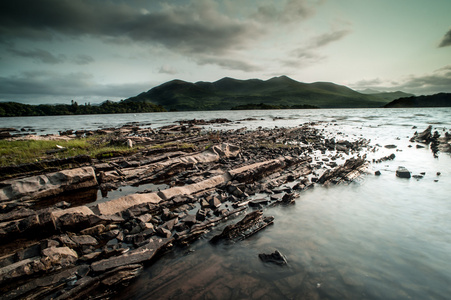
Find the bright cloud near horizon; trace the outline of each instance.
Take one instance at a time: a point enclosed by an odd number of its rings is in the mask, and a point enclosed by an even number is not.
[[[116,100],[128,98],[172,79],[179,79],[191,82],[202,81],[215,81],[225,77],[241,79],[259,78],[264,80],[277,76],[285,75],[302,82],[326,81],[348,86],[356,90],[403,91],[419,95],[451,91],[451,0],[426,1],[422,0],[230,0],[183,0],[161,1],[129,0],[1,0],[0,5],[0,101],[13,101],[32,104],[45,103],[69,103],[73,99],[82,103],[86,102],[97,103],[107,99]]]

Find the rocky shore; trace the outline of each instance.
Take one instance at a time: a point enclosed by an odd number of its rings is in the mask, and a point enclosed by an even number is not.
[[[77,131],[62,133],[70,139],[90,135],[104,135],[113,142],[127,145],[132,148],[140,146],[140,150],[128,156],[119,153],[93,158],[85,156],[47,162],[48,169],[42,170],[37,164],[3,167],[0,186],[0,290],[3,299],[79,299],[108,297],[139,275],[143,268],[175,247],[186,247],[220,224],[229,224],[210,241],[214,243],[243,240],[273,224],[274,220],[268,208],[275,205],[293,205],[305,189],[312,188],[317,184],[326,185],[349,183],[370,169],[365,153],[375,150],[366,139],[340,140],[328,137],[312,123],[303,124],[293,128],[260,129],[252,131],[246,129],[215,131],[205,131],[201,126],[213,123],[228,123],[227,119],[207,120],[186,120],[173,125],[156,129],[142,128],[138,124],[87,132]],[[414,136],[412,142],[433,143],[439,149],[449,148],[449,135],[440,139],[429,130]],[[98,189],[105,196],[114,191],[142,186],[154,186],[147,190],[124,193],[119,197],[96,199]],[[277,251],[272,254],[261,254],[261,260],[285,264],[284,256]],[[394,159],[393,155],[374,162]]]

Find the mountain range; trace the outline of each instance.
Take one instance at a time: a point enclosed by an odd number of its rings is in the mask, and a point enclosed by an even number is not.
[[[172,80],[133,97],[123,100],[127,102],[150,102],[162,106],[166,109],[182,111],[193,110],[227,110],[241,106],[258,105],[262,104],[280,107],[299,107],[303,106],[323,108],[368,108],[381,107],[393,100],[402,97],[413,96],[404,92],[366,94],[358,92],[348,87],[328,82],[302,83],[285,76],[279,76],[265,81],[258,79],[240,80],[226,77],[214,82],[201,82],[192,83],[180,80]]]

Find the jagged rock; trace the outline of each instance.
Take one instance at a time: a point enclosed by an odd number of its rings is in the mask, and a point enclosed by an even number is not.
[[[81,230],[80,233],[83,235],[99,235],[105,231],[105,225],[101,224],[99,224],[92,227]]]
[[[74,241],[77,245],[78,246],[93,245],[97,245],[98,243],[98,241],[93,237],[89,235],[75,235],[70,237],[72,241]]]
[[[17,288],[3,294],[2,297],[3,300],[24,299],[38,299],[42,291],[48,292],[52,290],[58,290],[61,288],[61,284],[73,279],[74,274],[85,275],[86,272],[80,272],[87,267],[84,265],[79,266],[67,269],[55,274],[37,278],[17,287]]]
[[[251,207],[258,207],[269,204],[267,199],[255,199],[250,201],[249,200],[248,205]]]
[[[128,252],[122,255],[101,260],[93,263],[91,267],[94,272],[103,272],[107,270],[121,266],[139,263],[147,261],[153,258],[158,251],[160,251],[170,244],[173,240],[173,238],[152,238],[147,244],[136,249]]]
[[[287,263],[287,261],[284,255],[283,255],[279,252],[281,251],[275,250],[275,252],[270,254],[265,254],[263,253],[258,255],[260,259],[264,262],[273,263],[280,265],[286,265]]]
[[[44,267],[40,267],[45,271],[53,269],[57,269],[62,267],[66,267],[74,264],[78,260],[78,256],[76,252],[68,247],[51,247],[42,250],[42,257],[40,261]]]
[[[365,158],[356,157],[358,158],[351,158],[347,160],[344,164],[335,168],[331,170],[326,170],[323,174],[317,181],[317,182],[322,184],[327,185],[332,183],[337,184],[345,182],[349,182],[357,178],[361,174],[367,170],[368,164]]]
[[[168,229],[161,226],[156,229],[156,234],[164,238],[170,238],[172,236],[172,232]]]
[[[405,167],[401,166],[400,165],[396,171],[396,176],[402,178],[411,178],[411,172],[406,169]]]
[[[214,209],[216,209],[220,207],[221,205],[221,201],[216,197],[212,197],[209,202],[210,207]]]
[[[0,201],[4,201],[21,198],[22,199],[31,199],[35,200],[46,197],[57,195],[64,192],[95,186],[98,185],[93,167],[84,167],[70,170],[63,170],[58,172],[22,178],[20,179],[10,179],[2,181],[0,185]]]
[[[282,197],[281,202],[287,204],[294,204],[297,197],[299,197],[299,194],[293,192],[291,193],[287,193]]]
[[[258,210],[248,214],[240,221],[238,223],[226,226],[221,234],[215,236],[210,240],[214,243],[222,239],[233,240],[241,240],[245,239],[263,229],[269,225],[273,223],[274,217],[271,216],[267,217],[263,217],[263,212]]]
[[[375,163],[378,163],[389,160],[393,160],[395,158],[395,154],[391,153],[393,154],[391,154],[388,156],[386,156],[376,160],[377,159],[373,159],[374,164]]]
[[[191,226],[197,223],[197,219],[196,215],[188,215],[182,219],[181,222],[182,222],[188,225],[189,226]]]
[[[100,214],[105,215],[112,215],[117,213],[122,212],[134,206],[146,203],[156,204],[163,200],[155,193],[149,193],[147,194],[133,194],[109,201],[98,204],[96,207]]]
[[[411,137],[410,141],[413,142],[418,142],[428,144],[431,142],[432,134],[432,125],[428,125],[427,129],[420,133],[415,132],[414,134],[415,135]]]

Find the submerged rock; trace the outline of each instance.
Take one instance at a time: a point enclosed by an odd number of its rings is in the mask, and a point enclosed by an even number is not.
[[[275,250],[275,252],[270,254],[265,254],[263,253],[258,255],[260,259],[264,262],[277,264],[280,265],[286,265],[287,263],[287,261],[284,255],[283,255],[279,252],[281,251]]]
[[[214,236],[210,241],[214,243],[222,239],[233,240],[243,240],[263,229],[269,225],[273,224],[274,217],[270,216],[266,217],[263,216],[263,211],[258,210],[248,214],[240,221],[238,223],[226,226],[221,234]]]

